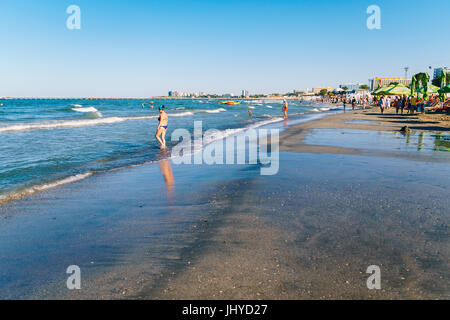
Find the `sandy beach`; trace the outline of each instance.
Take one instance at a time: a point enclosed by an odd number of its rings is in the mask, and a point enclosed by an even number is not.
[[[198,256],[192,251],[186,259],[193,261],[177,274],[171,275],[161,287],[144,293],[141,297],[163,299],[444,299],[449,298],[448,258],[450,253],[448,227],[448,154],[441,158],[434,155],[404,154],[391,150],[371,150],[306,144],[303,139],[314,129],[348,129],[386,131],[396,131],[406,125],[421,132],[449,131],[448,116],[407,116],[402,118],[392,115],[392,111],[380,116],[375,108],[337,115],[291,127],[281,139],[282,161],[282,172],[275,177],[256,179],[249,183],[230,186],[233,198],[227,201],[226,214],[214,228],[206,230],[199,241],[203,254]],[[383,288],[379,291],[368,291],[365,284],[366,276],[365,269],[373,263],[383,268]],[[355,120],[375,123],[354,123]],[[411,163],[424,160],[428,163]],[[433,178],[436,171],[441,174]]]
[[[1,291],[2,298],[51,299],[383,299],[446,299],[450,297],[448,262],[450,248],[448,224],[449,188],[448,118],[413,116],[379,115],[377,109],[333,114],[319,120],[288,126],[280,140],[280,172],[273,176],[260,176],[258,166],[227,166],[151,164],[101,174],[0,207]],[[69,291],[65,286],[65,268],[73,263],[83,270],[83,290]],[[382,290],[368,290],[366,268],[371,265],[381,266]],[[413,130],[408,136],[397,131],[406,124]],[[11,252],[21,252],[13,260]]]

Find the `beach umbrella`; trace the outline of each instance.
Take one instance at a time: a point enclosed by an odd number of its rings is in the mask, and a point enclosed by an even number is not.
[[[385,91],[393,87],[393,85],[389,85],[391,86],[386,86],[380,87],[374,91],[373,90],[372,94],[377,95],[382,95],[384,91]]]
[[[383,93],[387,95],[409,95],[410,93],[410,89],[407,87],[401,84],[397,84],[395,85],[389,86],[391,87],[383,92]]]

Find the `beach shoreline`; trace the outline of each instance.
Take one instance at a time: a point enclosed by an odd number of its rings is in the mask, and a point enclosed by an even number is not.
[[[416,114],[412,115],[404,114],[396,114],[394,109],[386,110],[384,114],[380,114],[378,107],[372,107],[367,109],[361,109],[344,113],[333,114],[317,121],[313,121],[292,126],[284,132],[280,145],[280,151],[315,153],[324,153],[343,154],[383,156],[384,155],[389,156],[408,157],[409,154],[389,152],[379,150],[375,151],[346,147],[346,148],[329,145],[316,145],[303,143],[305,137],[314,130],[329,129],[343,129],[369,131],[400,133],[405,126],[409,128],[408,132],[402,134],[406,136],[415,133],[445,133],[450,131],[450,116],[442,114]],[[413,154],[410,159],[418,158],[419,160],[422,158],[420,154]]]
[[[87,278],[82,291],[75,292],[65,289],[64,274],[32,285],[33,292],[19,297],[29,299],[335,299],[447,299],[449,295],[448,281],[449,277],[445,262],[449,255],[448,226],[449,189],[448,180],[448,153],[431,151],[405,151],[382,145],[375,150],[351,144],[359,137],[371,144],[371,132],[396,132],[409,121],[419,121],[409,116],[392,121],[389,114],[381,117],[372,109],[343,113],[331,114],[321,119],[290,125],[282,135],[280,141],[280,173],[274,176],[260,176],[258,166],[200,166],[172,165],[173,179],[171,183],[157,163],[104,173],[0,207],[0,212],[4,218],[0,225],[3,235],[0,245],[5,255],[16,247],[31,256],[27,260],[31,277],[36,269],[44,276],[49,272],[37,257],[44,255],[49,262],[56,258],[58,267],[78,262]],[[379,264],[383,271],[383,290],[367,290],[365,269],[372,264]],[[445,134],[449,124],[443,121],[431,124],[425,122],[410,127],[414,130],[436,134],[439,127]],[[323,135],[344,137],[341,145],[311,144]],[[20,272],[14,265],[22,261],[7,261],[3,270]],[[378,137],[379,141],[403,140],[392,134]],[[354,130],[358,134],[340,136],[338,130]],[[401,194],[391,195],[397,186],[402,186]],[[74,258],[70,245],[77,238]],[[9,292],[14,292],[14,283],[6,283]],[[332,130],[318,135],[314,130]],[[441,172],[440,176],[433,177],[432,172]]]
[[[311,195],[317,201],[309,201],[310,207],[301,207],[310,199],[300,196],[305,202],[293,200],[303,194],[290,189],[277,186],[290,183],[280,178],[270,178],[247,181],[244,188],[236,186],[230,187],[230,193],[235,193],[237,198],[229,199],[225,215],[221,215],[215,227],[202,232],[199,242],[186,255],[187,266],[166,276],[159,287],[145,290],[136,297],[143,299],[310,299],[447,299],[449,295],[448,280],[450,276],[443,265],[449,254],[448,230],[442,228],[449,221],[445,211],[447,200],[443,195],[443,205],[433,213],[437,217],[424,217],[420,211],[416,212],[398,196],[392,196],[384,191],[394,188],[394,183],[402,186],[403,176],[384,169],[385,164],[398,166],[399,171],[403,170],[402,161],[448,163],[450,159],[421,158],[419,154],[400,155],[390,152],[370,151],[354,148],[309,145],[303,140],[314,129],[343,129],[383,131],[398,131],[401,127],[410,123],[411,116],[393,123],[375,114],[372,109],[331,115],[324,118],[292,126],[282,135],[280,149],[290,164],[280,163],[281,170],[289,171],[283,177],[300,176],[294,164],[306,156],[328,165],[315,167],[317,184],[329,184],[333,176],[331,155],[344,162],[349,161],[350,165],[340,178],[360,172],[356,162],[367,163],[372,160],[371,169],[385,171],[396,177],[380,186],[375,183],[367,182],[376,185],[355,196],[339,193],[339,189],[355,190],[351,183],[337,181],[338,189],[327,190],[316,185],[309,179],[310,184],[300,189],[314,193],[315,188],[325,196]],[[382,290],[368,290],[365,286],[366,268],[377,259],[382,269],[388,269]],[[418,218],[428,220],[436,219],[445,222],[436,229],[421,230],[425,224],[417,227],[412,222],[406,229],[402,224]],[[430,129],[426,120],[421,123],[417,122],[414,129],[427,132],[448,131],[448,121],[439,121]],[[279,208],[266,208],[269,204],[261,198],[260,192],[273,197]],[[428,242],[438,254],[429,252],[415,243],[419,239]],[[349,120],[380,121],[376,124],[360,124],[344,123]],[[409,201],[419,197],[420,190],[411,187]],[[422,202],[417,204],[422,208],[433,205],[420,196]],[[366,217],[364,210],[375,211],[374,217]],[[389,223],[379,222],[377,215],[389,219]],[[402,216],[404,223],[392,220],[393,216]],[[422,232],[433,234],[433,240],[427,239]],[[325,208],[320,206],[318,198],[326,203]],[[290,229],[289,224],[296,226],[302,231]],[[348,220],[341,220],[340,212],[344,213]],[[448,182],[442,191],[448,195]],[[427,259],[430,265],[426,266],[420,261]],[[298,206],[290,207],[289,201],[295,202]],[[290,196],[285,200],[283,192],[287,192]],[[330,173],[321,175],[317,169]],[[330,220],[338,226],[329,226]],[[420,177],[414,184],[423,182]],[[417,217],[407,217],[406,212]],[[377,190],[378,194],[372,194],[372,189]],[[370,203],[368,208],[361,201]],[[291,214],[283,214],[287,210]]]

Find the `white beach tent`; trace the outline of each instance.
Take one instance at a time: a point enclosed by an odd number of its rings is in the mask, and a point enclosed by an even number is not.
[[[334,94],[338,94],[343,92],[346,91],[341,88],[337,88],[332,91]]]

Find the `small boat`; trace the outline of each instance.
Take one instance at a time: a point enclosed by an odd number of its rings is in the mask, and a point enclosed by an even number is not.
[[[230,101],[224,101],[226,102],[221,102],[221,104],[230,105],[238,105],[242,102]]]

